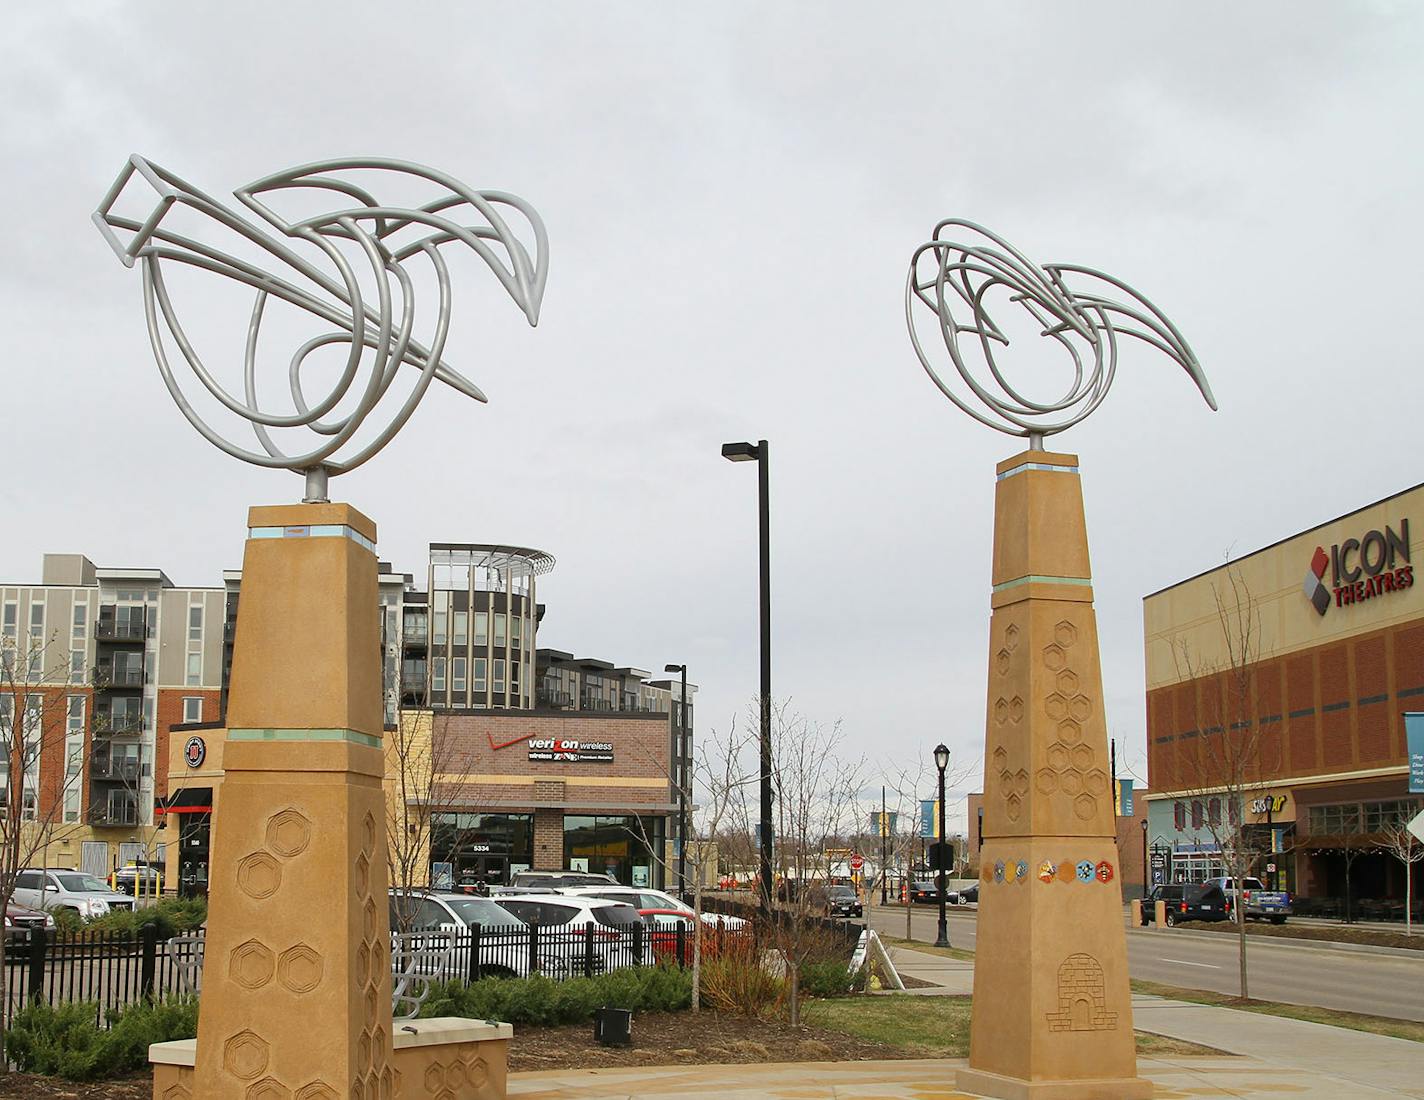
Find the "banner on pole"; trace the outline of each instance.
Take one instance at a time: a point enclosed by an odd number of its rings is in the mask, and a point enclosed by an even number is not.
[[[939,837],[938,826],[938,800],[921,800],[920,805],[920,822],[919,837],[929,839]]]
[[[1115,794],[1115,808],[1117,816],[1126,817],[1132,817],[1134,813],[1133,800],[1134,781],[1130,779],[1119,779]]]
[[[1424,712],[1405,712],[1404,717],[1406,730],[1407,750],[1409,761],[1409,793],[1424,793]]]

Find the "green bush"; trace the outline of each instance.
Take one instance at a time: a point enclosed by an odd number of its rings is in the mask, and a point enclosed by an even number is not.
[[[617,970],[593,977],[555,981],[539,975],[523,978],[489,978],[467,985],[454,981],[437,988],[421,1007],[422,1017],[448,1016],[499,1021],[528,1026],[548,1026],[589,1021],[598,1007],[608,1006],[648,1012],[669,1012],[687,1008],[691,1002],[691,974],[673,967],[660,966]]]
[[[55,913],[57,928],[64,932],[101,932],[119,935],[138,936],[146,926],[155,925],[159,940],[166,940],[201,926],[206,920],[206,901],[199,898],[164,898],[153,905],[131,910],[116,910],[98,918],[83,920],[70,910],[62,910]]]
[[[817,959],[803,962],[799,970],[799,990],[802,995],[821,998],[838,996],[848,993],[853,985],[846,960],[830,959]]]
[[[59,1006],[31,1005],[16,1013],[5,1036],[5,1055],[22,1071],[82,1081],[121,1076],[146,1066],[149,1044],[195,1037],[197,1026],[197,1000],[185,998],[176,1000],[137,1004],[108,1013],[109,1029],[98,1027],[99,1007],[95,1002],[68,1003]]]

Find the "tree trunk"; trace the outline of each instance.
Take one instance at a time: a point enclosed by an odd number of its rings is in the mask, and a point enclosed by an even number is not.
[[[907,886],[905,897],[906,930],[905,937],[907,941],[913,941],[912,930],[912,915],[913,899]]]
[[[799,984],[799,961],[789,960],[790,995],[789,1000],[789,1019],[791,1027],[798,1027],[800,1023]]]
[[[1245,906],[1241,900],[1245,890],[1241,885],[1242,881],[1239,877],[1235,880],[1237,884],[1237,901],[1235,906],[1238,932],[1240,993],[1241,999],[1249,998],[1247,959],[1247,946]]]
[[[1404,866],[1406,881],[1406,936],[1412,935],[1412,862],[1405,862]]]
[[[691,1010],[695,1013],[700,1012],[700,972],[702,952],[701,948],[703,931],[702,908],[702,876],[699,871],[694,888],[694,930],[691,999]]]

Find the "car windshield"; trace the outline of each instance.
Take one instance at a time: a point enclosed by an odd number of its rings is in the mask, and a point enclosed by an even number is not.
[[[460,919],[467,926],[478,924],[483,927],[502,926],[522,926],[523,922],[499,904],[489,899],[473,898],[445,899],[445,903]]]
[[[844,886],[833,886],[828,889],[828,896],[839,899],[848,898],[854,898],[856,895],[852,888]]]
[[[107,884],[87,875],[77,874],[60,874],[55,876],[66,891],[73,892],[110,892]]]
[[[593,909],[593,914],[598,923],[614,928],[628,928],[641,922],[641,917],[637,910],[631,906],[623,904],[601,906]]]

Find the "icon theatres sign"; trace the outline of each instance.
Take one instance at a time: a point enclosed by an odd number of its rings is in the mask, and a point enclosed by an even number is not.
[[[1344,607],[1411,588],[1414,580],[1410,560],[1409,522],[1403,519],[1398,530],[1386,525],[1383,531],[1371,530],[1359,538],[1349,538],[1327,550],[1321,545],[1315,549],[1303,587],[1305,594],[1320,615],[1324,616],[1331,606]]]

